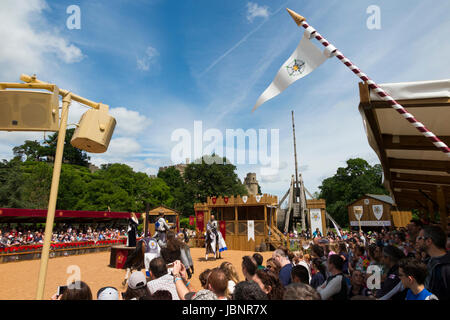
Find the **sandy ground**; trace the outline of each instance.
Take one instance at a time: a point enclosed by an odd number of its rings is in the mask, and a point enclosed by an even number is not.
[[[125,275],[125,271],[108,267],[110,256],[110,252],[103,252],[74,256],[53,258],[49,260],[46,284],[44,297],[49,300],[56,292],[58,285],[65,285],[68,280],[74,273],[74,269],[79,267],[81,279],[89,285],[94,297],[99,289],[105,286],[113,286],[122,291],[126,290],[121,284]],[[37,285],[37,281],[39,272],[40,260],[33,260],[29,261],[13,262],[0,264],[0,272],[1,276],[0,287],[0,300],[27,300],[34,299],[36,295]],[[244,279],[241,269],[242,256],[251,255],[255,252],[228,250],[222,253],[222,259],[214,260],[212,255],[209,255],[208,261],[205,261],[205,248],[192,248],[191,253],[194,263],[194,274],[191,280],[195,289],[201,288],[198,278],[199,275],[204,269],[218,267],[222,262],[227,261],[231,262],[236,268],[239,274],[240,280]],[[271,257],[272,252],[263,252],[264,262]]]

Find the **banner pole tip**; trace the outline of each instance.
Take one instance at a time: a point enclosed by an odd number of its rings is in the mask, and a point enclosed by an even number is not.
[[[300,15],[292,10],[288,8],[286,8],[286,9],[290,15],[299,27],[300,25],[301,27],[302,22],[306,20],[306,18]]]

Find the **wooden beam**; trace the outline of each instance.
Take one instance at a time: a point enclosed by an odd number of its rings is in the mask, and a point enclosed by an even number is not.
[[[428,216],[430,220],[430,221],[434,222],[435,221],[434,208],[434,203],[429,199],[427,199],[428,211]]]
[[[394,181],[393,184],[394,188],[412,190],[427,190],[433,193],[436,189],[436,184],[435,184],[415,183]],[[444,193],[446,193],[450,192],[450,190],[446,190],[448,189],[446,187]]]
[[[391,172],[391,176],[392,182],[397,181],[417,182],[418,183],[424,182],[427,183],[446,184],[450,184],[450,176],[427,175],[419,174],[414,174],[395,172]]]
[[[433,98],[429,99],[419,99],[401,100],[397,100],[397,102],[401,105],[405,107],[446,107],[446,105],[450,104],[450,99],[448,98]],[[371,101],[370,106],[375,109],[388,108],[392,108],[392,106],[388,103],[384,101]]]
[[[448,215],[448,210],[446,204],[446,199],[445,195],[441,186],[437,186],[437,198],[439,206],[439,211],[442,229],[447,233],[448,225],[447,217]]]
[[[450,161],[430,160],[423,160],[407,159],[387,158],[389,168],[394,169],[420,170],[433,171],[441,171],[445,172],[450,173]]]
[[[398,135],[382,134],[383,143],[386,149],[409,150],[428,150],[435,151],[439,152],[430,140],[423,136],[415,135]],[[450,136],[439,136],[439,139],[443,141],[445,144],[450,145]]]
[[[381,135],[380,128],[377,118],[375,114],[375,110],[371,108],[370,104],[361,103],[360,106],[361,106],[368,125],[375,139],[380,155],[380,159],[383,170],[384,176],[386,180],[391,181],[391,173],[388,164],[389,164],[385,149]]]

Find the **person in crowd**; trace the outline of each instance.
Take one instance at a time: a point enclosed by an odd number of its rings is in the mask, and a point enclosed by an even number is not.
[[[398,269],[398,265],[399,261],[405,257],[402,251],[393,245],[389,245],[383,248],[383,258],[382,260],[385,267],[386,273],[386,278],[381,284],[381,288],[376,291],[376,298],[380,300],[405,300],[406,291],[399,277]]]
[[[188,276],[189,280],[192,276],[194,268],[191,254],[189,245],[184,241],[184,235],[183,233],[179,233],[180,247],[180,254],[181,262],[185,265]]]
[[[100,289],[99,289],[97,293],[97,300],[120,300],[120,298],[119,291],[114,287],[104,287]]]
[[[126,291],[122,293],[123,300],[138,300],[142,297],[146,296],[150,296],[151,294],[147,286],[147,281],[144,273],[138,271],[133,272],[128,280],[128,283]]]
[[[327,279],[325,283],[318,287],[317,290],[320,295],[322,300],[347,300],[348,294],[347,282],[345,277],[342,271],[344,262],[340,256],[336,254],[337,255],[331,255],[328,259],[328,266],[331,276]]]
[[[150,276],[151,280],[147,283],[148,291],[152,294],[159,290],[168,290],[171,294],[173,300],[180,300],[180,299],[177,293],[176,287],[174,282],[174,278],[168,271],[166,263],[162,257],[158,257],[153,259],[150,263]]]
[[[210,274],[212,270],[208,268],[209,269],[204,270],[199,276],[199,280],[203,289],[207,289],[207,281]]]
[[[262,270],[266,268],[262,265],[263,263],[263,257],[262,255],[258,253],[254,253],[253,256],[252,256],[257,265],[257,269],[260,270]]]
[[[439,226],[427,226],[420,230],[420,231],[416,241],[419,249],[425,251],[430,257],[427,262],[427,266],[428,274],[425,281],[425,285],[426,289],[436,295],[439,300],[450,300],[450,252],[446,252],[447,236],[443,229]]]
[[[170,291],[166,290],[157,290],[157,291],[153,293],[150,297],[143,297],[139,299],[141,300],[173,300],[172,294]]]
[[[317,238],[318,237],[322,237],[322,235],[319,229],[320,228],[316,228],[316,229],[313,233],[313,239]]]
[[[245,256],[243,257],[242,266],[242,272],[247,282],[248,281],[254,280],[257,268],[256,263],[253,258],[252,258],[249,256]]]
[[[291,276],[292,266],[291,262],[285,252],[286,251],[280,250],[282,249],[278,249],[273,252],[272,257],[275,260],[280,264],[281,268],[278,275],[281,282],[283,286],[286,286],[291,283]]]
[[[279,279],[277,274],[275,274],[269,270],[257,270],[256,274],[257,282],[263,292],[266,293],[269,300],[282,300],[284,292],[284,288]]]
[[[350,284],[348,288],[348,298],[350,299],[355,296],[360,296],[358,295],[367,296],[368,294],[367,289],[365,286],[365,277],[363,273],[359,270],[354,270],[350,278]]]
[[[237,284],[235,288],[234,292],[232,296],[232,300],[268,300],[267,294],[263,292],[258,284],[254,281],[242,281]]]
[[[232,263],[228,262],[223,262],[220,266],[220,267],[225,273],[227,277],[228,283],[227,287],[229,295],[232,295],[236,284],[239,283],[239,275],[238,275],[236,270]]]
[[[283,300],[321,300],[321,298],[317,291],[312,287],[306,284],[298,282],[296,282],[289,284],[285,289],[284,295],[283,296]]]
[[[176,287],[177,293],[181,300],[218,300],[217,295],[209,289],[211,288],[209,280],[212,273],[215,269],[211,270],[208,276],[206,281],[206,285],[207,289],[203,289],[197,292],[194,291],[190,285],[190,281],[188,281],[187,276],[186,269],[180,260],[174,262],[173,272],[174,282]],[[221,275],[220,278],[221,288],[225,287],[225,293],[227,284],[225,274],[221,269],[220,271]],[[222,295],[221,298],[225,298]],[[225,285],[222,284],[225,283]]]
[[[311,264],[312,271],[312,275],[311,279],[310,284],[314,289],[316,289],[325,282],[327,277],[326,272],[325,266],[319,258],[316,258],[312,260],[312,266]]]
[[[307,262],[303,253],[304,252],[300,250],[300,251],[295,252],[295,256],[293,260],[293,267],[300,265],[306,268],[308,272],[308,285],[311,280],[311,270],[309,262]],[[308,256],[307,258],[309,258],[309,254]]]
[[[90,288],[85,282],[81,281],[74,281],[69,285],[65,291],[59,298],[59,300],[93,300],[92,293]]]
[[[291,273],[292,282],[298,282],[302,283],[307,284],[309,285],[309,281],[310,282],[308,269],[302,265],[297,265],[293,267]]]
[[[350,274],[349,273],[349,266],[348,268],[349,262],[349,256],[346,244],[344,243],[346,242],[339,242],[338,245],[338,253],[344,261],[343,268],[342,272],[346,275]]]
[[[184,246],[184,243],[177,239],[175,233],[172,231],[168,231],[167,234],[167,241],[164,247],[161,247],[161,255],[164,260],[167,264],[171,264],[175,261],[177,260],[181,260],[181,250]]]
[[[408,258],[400,261],[399,266],[399,276],[404,287],[407,288],[406,300],[439,300],[436,296],[427,290],[424,285],[425,280],[427,273],[427,269],[426,265],[414,259]]]
[[[419,235],[420,231],[423,227],[423,224],[421,220],[417,219],[412,219],[408,225],[407,226],[407,230],[409,237],[409,238],[413,243],[414,246],[417,238]]]
[[[226,273],[220,268],[216,268],[211,271],[211,272],[208,278],[207,283],[208,289],[214,293],[217,297],[217,300],[228,300],[228,290],[227,292],[228,284],[228,279]]]
[[[281,268],[280,264],[275,259],[271,258],[268,258],[266,262],[266,269],[269,269],[276,274],[278,274]]]

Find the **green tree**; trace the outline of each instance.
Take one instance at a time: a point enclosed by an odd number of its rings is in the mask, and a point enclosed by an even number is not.
[[[53,168],[50,164],[43,162],[30,161],[22,163],[22,169],[25,179],[22,195],[23,203],[26,208],[35,209],[44,209],[48,208],[48,203],[49,199]]]
[[[92,174],[86,167],[80,166],[75,165],[63,164],[61,169],[61,173],[59,185],[57,204],[57,208],[61,210],[75,210],[80,200],[84,198],[85,194],[87,191],[87,184],[92,181]]]
[[[184,173],[184,177],[186,186],[186,201],[188,205],[186,215],[190,215],[194,213],[193,206],[195,202],[205,202],[208,196],[220,196],[243,195],[247,194],[247,190],[238,177],[235,171],[236,167],[228,161],[225,157],[221,158],[214,154],[210,156],[202,156],[201,163],[195,163],[200,161],[195,161],[187,165]]]
[[[177,169],[173,167],[168,168],[158,172],[158,178],[162,179],[169,186],[171,195],[173,196],[172,208],[178,211],[183,215],[190,211],[189,206],[193,203],[188,198],[186,192],[186,185],[180,173]]]
[[[13,148],[13,152],[14,156],[23,159],[23,157],[27,157],[24,159],[27,161],[40,161],[40,159],[43,155],[43,149],[44,149],[38,141],[25,140],[24,144]]]
[[[75,129],[71,128],[66,130],[63,155],[63,162],[87,167],[89,164],[90,157],[88,157],[86,152],[76,148],[71,145],[70,142],[73,136]],[[58,131],[45,139],[44,145],[41,151],[41,155],[44,156],[50,157],[50,159],[54,159],[56,152],[56,148],[58,136]]]
[[[24,206],[22,195],[25,179],[22,172],[21,167],[22,161],[17,157],[9,161],[3,160],[0,164],[0,207],[20,208]]]
[[[378,164],[371,166],[363,159],[357,158],[355,159],[349,159],[345,168],[339,167],[335,175],[324,180],[319,188],[320,192],[319,197],[326,200],[328,213],[342,226],[348,226],[348,216],[347,205],[368,193],[377,194],[389,194],[382,184],[382,167]]]

